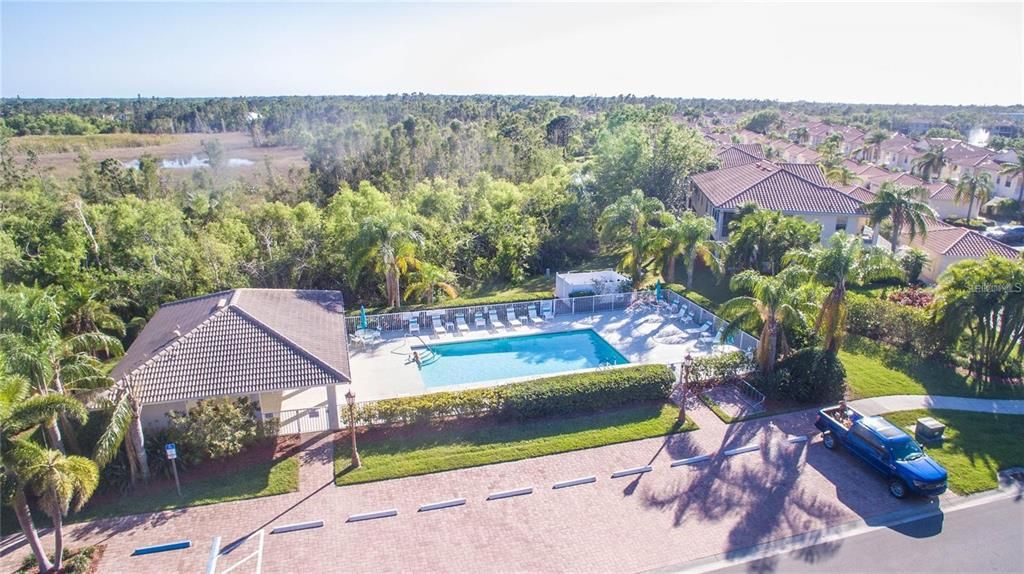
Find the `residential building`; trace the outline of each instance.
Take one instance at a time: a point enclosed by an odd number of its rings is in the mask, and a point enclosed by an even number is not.
[[[981,201],[974,201],[970,214],[967,211],[971,201],[956,201],[956,187],[946,182],[935,182],[923,186],[928,190],[927,201],[929,205],[935,211],[939,218],[963,217],[973,219],[977,217],[982,203]]]
[[[967,259],[979,259],[992,255],[1013,259],[1020,258],[1021,253],[1009,246],[976,231],[949,225],[939,221],[930,220],[925,233],[917,235],[912,241],[907,233],[901,236],[901,246],[921,248],[929,257],[929,263],[922,272],[921,279],[932,283],[936,282],[949,265]]]

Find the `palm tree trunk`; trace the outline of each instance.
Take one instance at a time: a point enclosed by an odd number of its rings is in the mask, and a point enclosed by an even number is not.
[[[687,275],[686,284],[687,288],[692,288],[693,276],[696,257],[691,257],[693,258],[688,259],[686,265],[686,271]]]
[[[677,256],[674,254],[669,254],[668,265],[666,281],[671,282],[675,281],[676,262]]]
[[[61,435],[65,442],[68,449],[74,454],[81,454],[82,451],[70,421],[64,413],[58,414],[58,425],[61,432]]]
[[[969,203],[967,213],[967,218],[969,222],[972,218],[972,213],[974,200],[974,196],[972,193],[969,197]]]
[[[15,491],[13,503],[13,508],[22,531],[29,544],[36,559],[40,572],[48,572],[53,568],[43,548],[37,532],[32,521],[31,512],[23,489],[19,485]]]
[[[877,246],[880,233],[880,222],[872,225],[872,230],[873,228],[871,242],[872,246]]]
[[[125,447],[128,455],[130,470],[132,477],[132,481],[135,482],[140,479],[147,482],[150,478],[150,474],[148,464],[148,457],[144,445],[144,437],[141,420],[141,414],[140,409],[136,407],[135,412],[130,423],[125,440]]]
[[[759,345],[768,345],[764,357],[764,361],[761,367],[762,372],[767,374],[774,371],[775,361],[778,350],[778,342],[777,325],[774,319],[770,319],[766,322]]]
[[[54,419],[46,425],[47,436],[50,442],[51,442],[50,447],[60,451],[62,454],[66,454],[64,442],[59,428],[56,419]]]
[[[52,495],[54,498],[52,519],[53,520],[55,547],[53,570],[57,572],[61,570],[63,562],[63,549],[62,510],[56,502],[57,497],[57,493],[53,491]]]

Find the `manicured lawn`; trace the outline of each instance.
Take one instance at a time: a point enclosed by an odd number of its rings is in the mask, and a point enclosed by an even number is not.
[[[554,274],[550,278],[542,275],[530,277],[517,285],[511,286],[505,283],[486,284],[475,288],[462,290],[459,298],[438,300],[431,306],[419,301],[404,302],[401,311],[413,311],[434,308],[446,308],[466,306],[495,304],[554,298]],[[365,306],[368,314],[388,313],[394,311],[382,305],[370,305]],[[348,315],[357,315],[360,310],[357,304],[348,309]]]
[[[920,358],[910,353],[903,352],[889,345],[854,335],[849,335],[839,355],[846,369],[848,387],[852,396],[856,398],[902,394],[917,395],[921,394],[997,398],[1024,398],[1024,391],[1021,387],[1004,385],[980,387],[947,365],[937,360]]]
[[[887,419],[903,428],[914,423],[920,417],[931,416],[946,424],[945,439],[941,447],[926,448],[928,454],[945,467],[949,474],[949,486],[955,493],[968,494],[997,488],[997,470],[1024,465],[1024,416],[1000,415],[943,410],[916,410],[885,414]]]
[[[711,270],[705,267],[697,267],[694,273],[693,284],[689,290],[685,286],[686,275],[684,266],[678,265],[675,278],[670,283],[670,287],[684,296],[688,296],[698,304],[708,303],[708,310],[714,311],[723,303],[736,296],[729,287],[730,276],[724,277],[720,283]],[[700,296],[701,297],[692,297],[691,292]]]
[[[299,488],[299,462],[296,456],[286,458],[256,463],[233,472],[228,476],[208,476],[191,482],[186,473],[181,476],[182,497],[178,498],[172,482],[160,490],[152,489],[144,493],[137,493],[112,500],[107,498],[100,504],[88,504],[82,511],[71,516],[72,521],[78,521],[104,517],[119,516],[232,501],[295,492]]]
[[[660,436],[697,429],[691,420],[684,426],[677,421],[678,408],[669,404],[645,404],[580,417],[539,419],[516,423],[489,424],[485,421],[473,421],[448,428],[421,428],[408,431],[370,432],[358,444],[363,466],[357,470],[345,473],[350,463],[351,452],[349,442],[343,436],[335,445],[335,469],[338,485],[362,483],[517,460]]]

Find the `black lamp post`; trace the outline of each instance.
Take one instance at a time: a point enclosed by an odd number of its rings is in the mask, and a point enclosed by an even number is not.
[[[681,407],[679,417],[680,422],[685,424],[686,416],[686,403],[688,396],[688,390],[690,374],[693,364],[693,357],[688,353],[684,359],[680,373],[681,401]]]
[[[350,388],[345,396],[349,412],[349,428],[352,444],[352,455],[351,464],[353,468],[359,468],[361,463],[357,448],[355,429],[355,397]]]

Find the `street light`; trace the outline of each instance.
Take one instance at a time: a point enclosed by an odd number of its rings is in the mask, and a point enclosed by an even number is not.
[[[359,468],[361,463],[357,448],[355,429],[355,397],[350,388],[345,396],[349,411],[349,428],[352,444],[352,453],[351,466],[354,468]]]
[[[690,373],[693,365],[693,357],[688,353],[684,359],[680,373],[681,403],[681,407],[679,417],[680,422],[685,424],[686,418],[686,414],[687,388],[689,384]]]

